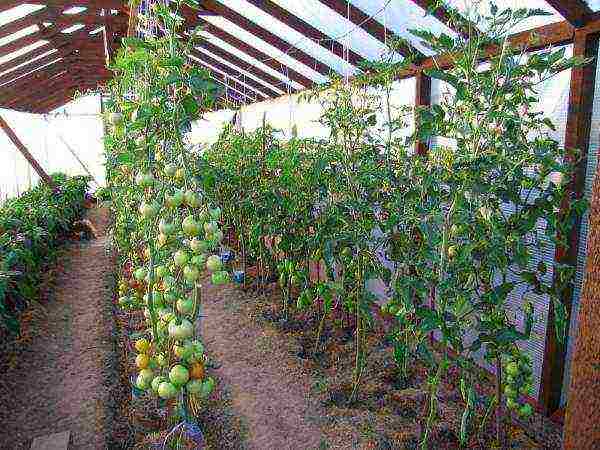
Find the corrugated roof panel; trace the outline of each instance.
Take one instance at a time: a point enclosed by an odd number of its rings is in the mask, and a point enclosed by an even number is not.
[[[230,79],[235,81],[244,87],[245,92],[242,92],[235,88],[236,87],[231,86],[216,78],[212,77],[211,78],[220,84],[245,97],[254,101],[260,100],[259,95],[261,95],[265,98],[269,98],[265,94],[250,86],[245,83],[239,78],[233,77],[208,63],[192,55],[189,55],[189,58],[200,63],[199,65],[209,69],[213,72],[221,75],[225,77],[225,79]],[[260,94],[257,94],[258,91]]]
[[[37,25],[34,25],[27,27],[0,39],[0,46],[2,46],[21,38],[31,34],[37,32],[39,29]]]
[[[344,75],[351,75],[356,73],[356,68],[342,59],[287,25],[279,21],[245,0],[218,0],[225,6],[237,12],[258,25],[264,28],[290,44],[290,49],[289,53],[293,55],[293,47],[297,48],[330,67],[337,72]],[[336,29],[338,16],[316,0],[290,0],[283,2],[278,2],[283,7],[287,9],[289,4],[294,6],[294,12],[299,5],[304,12],[309,11],[315,16],[321,16],[330,32],[337,33]],[[376,45],[373,49],[373,43],[368,40],[361,43],[364,51],[370,50],[377,52]],[[309,23],[323,31],[322,27],[316,26],[311,21],[304,19]],[[347,26],[342,30],[347,32]]]
[[[429,56],[434,53],[426,47],[420,44],[420,40],[410,33],[409,30],[414,29],[425,29],[437,35],[444,33],[453,37],[457,35],[454,31],[445,25],[440,21],[419,7],[412,0],[352,0],[353,4],[386,27],[393,31],[399,36],[408,40],[416,49]]]
[[[31,74],[33,73],[41,70],[57,63],[62,60],[62,57],[57,57],[57,58],[53,60],[48,63],[36,68],[35,68],[23,75],[15,78],[6,82],[7,83],[0,84],[0,88],[1,87],[14,81],[27,77]]]
[[[56,50],[58,49],[52,49],[26,61],[0,73],[0,77],[11,72],[21,67],[31,63],[35,61],[45,57],[58,51]]]
[[[257,91],[261,96],[265,98],[269,98],[270,97],[258,89],[255,88],[245,83],[243,76],[238,77],[234,77],[213,66],[209,63],[204,61],[203,60],[192,55],[188,56],[193,60],[200,62],[211,70],[222,75],[227,78],[234,80],[249,90],[254,97]]]
[[[285,94],[285,92],[281,86],[277,87],[248,72],[223,58],[207,50],[202,47],[196,47],[196,50],[209,56],[219,62],[230,67],[239,72],[244,76],[257,82],[281,94]]]
[[[305,21],[333,39],[347,46],[365,58],[372,61],[377,60],[388,51],[387,47],[381,42],[360,28],[355,24],[338,14],[318,0],[275,0],[279,5]],[[379,3],[380,0],[376,0],[375,3]]]
[[[500,9],[504,9],[508,8],[515,9],[523,8],[534,9],[541,9],[551,14],[544,16],[537,16],[523,21],[511,30],[514,33],[524,31],[551,23],[563,21],[564,19],[561,15],[544,0],[494,0],[494,4]],[[490,2],[474,2],[471,0],[447,0],[448,4],[458,9],[458,11],[470,18],[475,22],[474,17],[476,13],[473,8],[476,4],[479,13],[489,14],[490,8]],[[478,24],[479,28],[483,30],[487,29],[486,24]]]
[[[39,5],[23,4],[10,9],[1,13],[0,14],[0,25],[4,25],[21,18],[28,14],[35,12],[46,7],[45,5]]]
[[[10,53],[4,56],[0,57],[0,64],[2,64],[20,56],[27,53],[32,51],[41,46],[49,42],[45,40],[39,40],[39,41],[24,47],[16,51]]]
[[[325,83],[328,79],[309,67],[299,62],[287,54],[286,54],[236,25],[225,18],[214,16],[204,16],[204,20],[224,30],[228,33],[252,46],[266,54],[272,55],[272,58],[282,63],[287,65],[303,75],[313,80],[318,83]]]
[[[234,55],[243,60],[269,74],[285,82],[290,84],[297,89],[302,89],[303,86],[293,81],[289,80],[283,73],[285,73],[285,68],[282,68],[282,72],[277,71],[258,60],[237,49],[237,47],[231,45],[208,32],[201,32],[200,34],[213,44]]]

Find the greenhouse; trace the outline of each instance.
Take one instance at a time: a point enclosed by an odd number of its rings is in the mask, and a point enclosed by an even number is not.
[[[0,5],[0,419],[1,449],[245,449],[268,450],[366,449],[545,449],[596,450],[600,448],[600,179],[597,166],[600,137],[600,0],[1,0]]]

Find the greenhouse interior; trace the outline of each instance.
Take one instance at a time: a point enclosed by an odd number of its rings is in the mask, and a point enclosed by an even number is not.
[[[243,449],[266,450],[368,449],[600,449],[600,181],[597,164],[600,141],[600,0],[1,0],[0,17],[0,449]]]

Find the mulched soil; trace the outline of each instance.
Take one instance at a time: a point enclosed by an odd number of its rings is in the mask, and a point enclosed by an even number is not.
[[[106,231],[109,215],[106,209],[97,208],[89,210],[87,217],[95,226],[100,235],[92,241],[69,241],[56,262],[49,267],[45,277],[43,296],[25,315],[25,336],[1,354],[0,363],[4,371],[0,380],[0,448],[13,450],[29,448],[34,437],[66,431],[71,431],[71,449],[107,449],[107,431],[111,429],[112,415],[111,387],[114,381],[114,354],[112,309],[111,305],[113,264],[111,255],[106,248]]]
[[[371,332],[369,336],[367,365],[356,401],[349,403],[354,353],[354,337],[351,329],[326,326],[320,351],[314,356],[313,351],[316,338],[317,318],[310,315],[297,315],[286,322],[282,320],[280,304],[281,293],[273,283],[262,296],[250,290],[244,291],[234,285],[215,287],[207,283],[204,289],[205,320],[204,329],[208,350],[221,366],[215,372],[222,388],[230,390],[233,410],[240,415],[248,430],[248,448],[270,449],[417,449],[422,417],[427,399],[425,369],[418,364],[413,364],[409,383],[398,381],[392,364],[391,347],[383,335]],[[440,391],[439,414],[432,431],[430,448],[441,449],[460,448],[457,435],[464,406],[457,388],[459,382],[455,373],[444,379]],[[511,449],[560,449],[561,431],[559,426],[535,414],[527,423],[509,427]],[[468,448],[493,449],[493,417],[480,433],[474,432]],[[481,372],[480,377],[486,394],[493,389],[492,378]],[[477,416],[479,421],[484,412],[481,408]],[[218,448],[243,448],[247,447],[223,446]],[[481,423],[475,422],[472,427],[477,429]]]

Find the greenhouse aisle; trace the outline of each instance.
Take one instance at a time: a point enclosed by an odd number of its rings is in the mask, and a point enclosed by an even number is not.
[[[254,319],[248,316],[243,304],[252,298],[241,294],[233,285],[216,287],[206,282],[203,292],[204,317],[203,332],[209,353],[220,367],[214,371],[221,389],[228,390],[232,409],[239,415],[247,430],[247,445],[254,450],[277,449],[284,450],[322,448],[324,437],[319,426],[320,406],[310,396],[311,385],[309,378],[281,340],[276,340],[277,330],[259,326]]]
[[[30,449],[32,438],[67,431],[71,433],[71,449],[107,449],[107,435],[111,418],[109,410],[111,398],[110,374],[114,365],[114,345],[111,335],[112,329],[111,290],[112,260],[105,248],[108,211],[103,209],[91,209],[87,217],[96,226],[99,236],[96,240],[69,243],[51,269],[54,288],[49,288],[47,301],[33,309],[43,311],[35,314],[26,326],[33,336],[15,357],[12,368],[0,379],[0,399],[3,403],[0,413],[2,428],[0,435],[0,449]]]

